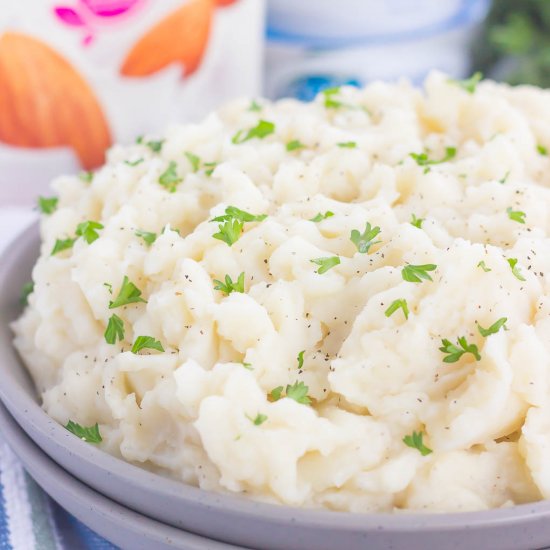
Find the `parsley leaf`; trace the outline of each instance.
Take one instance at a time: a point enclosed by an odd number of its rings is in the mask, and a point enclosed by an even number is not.
[[[416,162],[420,166],[426,167],[424,173],[426,173],[430,170],[430,166],[440,164],[447,162],[456,156],[456,147],[446,147],[444,157],[439,160],[433,160],[428,157],[427,153],[410,153],[410,155]]]
[[[345,103],[341,102],[337,97],[340,92],[340,87],[332,87],[326,89],[322,91],[324,98],[324,104],[325,108],[331,108],[335,109],[340,108],[346,106]]]
[[[332,257],[326,257],[311,259],[310,262],[320,266],[316,272],[319,274],[323,274],[332,268],[341,263],[340,259],[337,255]]]
[[[414,226],[420,229],[422,228],[422,224],[425,219],[423,218],[417,218],[415,214],[413,212],[411,219],[409,223]]]
[[[251,363],[243,362],[241,363],[244,368],[248,370],[254,370],[254,369]]]
[[[76,239],[72,238],[68,238],[66,239],[57,239],[52,250],[51,255],[54,255],[62,251],[72,248]]]
[[[254,138],[262,139],[270,134],[274,133],[275,129],[275,125],[271,122],[263,120],[260,120],[256,126],[248,130],[249,131],[240,130],[235,134],[231,140],[233,144],[240,144]]]
[[[324,220],[330,217],[334,216],[334,213],[330,211],[327,211],[323,214],[320,212],[312,218],[308,220],[316,223]]]
[[[258,413],[255,418],[249,417],[251,416],[246,415],[249,420],[256,426],[259,426],[265,422],[269,418],[265,415],[260,413]]]
[[[450,82],[460,87],[468,93],[472,94],[475,93],[477,85],[483,78],[483,74],[479,71],[475,73],[469,78],[464,80],[459,80],[451,79]]]
[[[20,297],[20,303],[23,307],[24,306],[28,305],[28,298],[30,294],[34,291],[34,283],[32,282],[26,282],[22,287]]]
[[[41,213],[49,215],[53,213],[56,209],[58,204],[58,198],[56,197],[45,198],[40,196],[38,199],[38,207]]]
[[[305,145],[298,140],[292,140],[286,144],[286,150],[289,152],[300,149],[305,148]]]
[[[402,278],[406,281],[411,282],[420,283],[424,280],[434,281],[431,277],[427,272],[430,271],[434,271],[438,268],[435,264],[413,265],[409,264],[402,268]]]
[[[216,283],[214,287],[215,290],[219,290],[228,295],[232,292],[244,293],[244,279],[245,273],[241,272],[237,280],[238,281],[233,282],[230,276],[226,274],[225,279],[225,283],[219,280],[215,280],[212,282]]]
[[[526,216],[525,212],[519,211],[514,211],[511,207],[507,207],[506,211],[510,220],[512,220],[522,224],[525,224],[525,216]]]
[[[477,267],[480,267],[484,272],[488,272],[492,271],[492,269],[487,267],[484,261],[480,261],[477,265]]]
[[[218,163],[216,162],[206,162],[202,165],[206,168],[208,168],[205,171],[205,175],[210,176],[211,176]]]
[[[438,349],[448,355],[442,359],[447,363],[453,363],[459,360],[464,354],[469,353],[473,355],[478,362],[481,358],[478,348],[475,344],[468,344],[468,343],[465,337],[458,337],[457,342],[459,347],[453,344],[447,339],[442,339],[442,346]]]
[[[298,369],[302,369],[304,361],[304,358],[305,350],[303,350],[298,353],[297,358],[298,365]]]
[[[481,335],[484,337],[497,333],[503,326],[506,331],[505,323],[507,322],[507,317],[503,317],[499,319],[488,328],[486,329],[482,327],[479,323],[477,323],[478,329]]]
[[[382,241],[374,241],[374,239],[381,231],[380,227],[376,227],[372,228],[369,222],[367,222],[365,230],[362,234],[356,229],[352,230],[350,235],[350,239],[357,249],[359,253],[368,253],[371,246],[379,243]]]
[[[234,219],[218,225],[219,230],[217,233],[213,234],[213,238],[220,240],[224,242],[229,246],[231,246],[238,240],[242,233],[244,224],[243,222],[236,219]]]
[[[277,401],[282,398],[282,393],[284,389],[283,386],[279,386],[271,390],[271,391],[268,396],[268,399],[273,402],[273,401]]]
[[[409,313],[408,305],[406,299],[395,299],[392,303],[385,311],[385,317],[389,317],[396,311],[401,308],[406,319],[408,319]]]
[[[123,320],[114,313],[109,319],[104,335],[106,342],[110,344],[115,344],[117,340],[123,341],[125,335],[124,326]]]
[[[157,238],[157,234],[153,232],[149,232],[142,230],[136,230],[135,235],[143,239],[147,245],[151,245],[155,242]]]
[[[91,171],[84,171],[79,174],[79,179],[84,182],[87,183],[91,183],[93,179],[94,175],[95,174]]]
[[[96,231],[105,228],[101,223],[93,221],[86,221],[79,224],[76,229],[76,235],[82,237],[89,245],[99,238],[99,234]]]
[[[520,270],[519,267],[516,267],[518,260],[515,258],[508,258],[507,261],[510,267],[513,274],[517,279],[521,281],[525,281],[526,280],[522,275]]]
[[[537,144],[537,149],[538,153],[544,156],[548,156],[548,149],[544,146],[540,144]]]
[[[165,171],[159,176],[158,182],[170,192],[173,193],[176,191],[177,185],[183,180],[177,174],[177,165],[175,161],[170,161],[169,165]]]
[[[195,173],[199,170],[201,161],[199,157],[196,155],[190,152],[184,152],[185,155],[191,165],[192,169],[192,172]]]
[[[93,443],[98,443],[102,441],[102,438],[99,431],[99,427],[97,422],[94,426],[89,427],[85,427],[71,420],[69,420],[65,428],[72,433],[81,439],[86,442]]]
[[[292,385],[286,385],[286,397],[290,398],[301,404],[307,405],[311,404],[311,400],[307,394],[309,390],[308,386],[305,385],[303,381],[297,381]]]
[[[131,349],[131,353],[137,354],[144,349],[151,349],[163,352],[165,351],[162,345],[159,341],[154,338],[150,336],[138,336],[135,341]]]
[[[348,142],[343,142],[337,143],[337,146],[341,148],[356,148],[357,146],[356,142],[350,141]]]
[[[135,167],[136,166],[145,161],[144,160],[143,158],[138,158],[138,159],[133,161],[125,160],[123,162],[129,166]]]
[[[238,208],[234,206],[228,206],[225,210],[225,214],[221,216],[216,217],[209,221],[214,222],[219,222],[228,221],[234,219],[243,222],[252,222],[256,221],[260,222],[267,218],[267,214],[255,215],[249,213]]]
[[[128,277],[124,275],[123,281],[118,295],[114,301],[109,302],[109,309],[112,309],[133,303],[146,302],[141,296],[142,292],[133,284],[135,283],[130,282]]]
[[[262,105],[259,104],[256,100],[252,100],[248,108],[248,111],[254,112],[258,112],[262,110]]]
[[[158,153],[160,152],[163,146],[165,140],[161,140],[155,141],[156,140],[151,140],[146,143],[147,147],[149,147],[152,152]]]
[[[409,447],[416,449],[420,452],[423,457],[433,452],[431,449],[424,445],[423,440],[423,433],[419,432],[413,431],[412,435],[408,435],[404,437],[402,441]]]

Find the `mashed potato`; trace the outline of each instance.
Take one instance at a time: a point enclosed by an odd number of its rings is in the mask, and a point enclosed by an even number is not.
[[[265,501],[358,512],[406,510],[446,511],[479,510],[550,498],[550,161],[550,93],[527,87],[513,89],[486,81],[471,89],[433,73],[422,92],[405,83],[330,90],[308,105],[289,100],[276,103],[239,101],[225,107],[199,124],[173,127],[161,142],[146,138],[131,146],[112,148],[107,165],[94,174],[60,178],[53,184],[60,200],[42,220],[42,252],[33,273],[35,287],[23,316],[14,324],[17,345],[42,395],[44,409],[61,424],[99,425],[102,449],[133,463],[205,489],[242,494]]]

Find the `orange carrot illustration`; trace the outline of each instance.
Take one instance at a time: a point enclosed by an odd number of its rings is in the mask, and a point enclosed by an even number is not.
[[[123,63],[120,71],[123,75],[133,77],[143,77],[154,73],[174,62],[181,62],[184,66],[184,74],[187,76],[193,73],[199,66],[205,51],[208,41],[214,7],[214,0],[191,0],[164,18],[146,33],[133,47]]]
[[[6,32],[0,36],[0,141],[15,146],[42,148],[66,145],[73,148],[84,168],[90,169],[99,165],[104,161],[104,153],[111,143],[109,128],[101,108],[93,92],[83,78],[67,61],[48,45],[34,38],[16,32]]]

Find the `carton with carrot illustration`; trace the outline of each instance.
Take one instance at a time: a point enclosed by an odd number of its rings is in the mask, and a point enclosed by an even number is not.
[[[105,151],[113,142],[131,142],[139,134],[161,131],[168,123],[199,118],[228,98],[243,95],[256,95],[260,89],[263,33],[263,0],[18,0],[6,3],[0,16],[0,204],[26,202],[44,190],[50,179],[60,173],[93,169],[103,163]]]

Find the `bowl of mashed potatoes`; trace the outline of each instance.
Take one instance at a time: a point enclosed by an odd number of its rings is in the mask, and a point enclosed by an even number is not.
[[[264,520],[275,530],[291,520],[321,544],[357,544],[361,537],[379,531],[406,538],[412,531],[440,539],[416,539],[433,545],[451,531],[468,547],[475,541],[463,537],[465,525],[482,538],[498,524],[504,547],[531,547],[550,542],[547,499],[550,494],[550,329],[548,208],[550,204],[550,93],[531,87],[512,88],[473,77],[460,82],[434,72],[420,91],[406,82],[324,90],[314,102],[245,100],[226,105],[199,124],[172,127],[163,138],[140,137],[135,144],[111,148],[106,165],[96,172],[56,179],[52,197],[41,197],[40,247],[23,313],[12,324],[16,348],[31,375],[37,393],[30,422],[7,387],[0,390],[5,403],[21,424],[32,424],[36,441],[59,461],[70,446],[81,459],[67,466],[72,473],[86,462],[93,483],[116,467],[115,483],[132,484],[136,500],[146,477],[150,492],[172,496],[163,502],[195,502],[228,515],[227,530],[254,518],[259,533]],[[1,276],[15,280],[12,266],[36,260],[36,229],[11,250]],[[182,509],[170,503],[167,522],[182,521]],[[258,539],[234,536],[231,542],[258,546]],[[312,547],[306,534],[293,548]],[[530,540],[517,538],[529,521]]]

